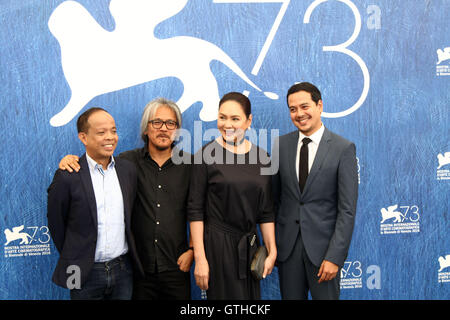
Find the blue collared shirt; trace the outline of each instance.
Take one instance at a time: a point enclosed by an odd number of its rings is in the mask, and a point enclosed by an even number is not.
[[[124,254],[128,251],[128,246],[126,241],[123,198],[120,185],[115,168],[115,160],[111,156],[111,160],[106,170],[103,169],[102,165],[98,164],[86,153],[87,160],[96,200],[97,211],[98,229],[97,242],[95,254],[95,262],[105,262]]]

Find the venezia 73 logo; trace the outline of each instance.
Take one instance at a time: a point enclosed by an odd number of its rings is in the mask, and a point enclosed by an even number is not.
[[[111,31],[105,30],[80,3],[73,1],[66,1],[57,6],[50,16],[48,23],[49,30],[58,41],[61,49],[61,62],[65,77],[71,89],[71,97],[65,107],[50,119],[51,126],[63,126],[73,119],[90,100],[99,95],[123,89],[161,78],[175,77],[183,83],[183,93],[177,103],[183,113],[196,102],[202,102],[202,108],[199,115],[202,121],[214,121],[217,117],[217,107],[220,99],[217,81],[210,68],[211,61],[215,60],[220,61],[255,90],[262,91],[244,72],[233,59],[220,48],[214,44],[196,37],[182,36],[161,39],[155,36],[155,29],[158,24],[178,14],[187,5],[187,0],[111,0],[109,10],[115,22],[115,29]],[[369,72],[365,63],[359,55],[347,48],[358,38],[361,27],[361,15],[351,0],[337,0],[347,5],[352,10],[355,21],[354,31],[350,38],[341,44],[323,47],[323,52],[340,52],[356,62],[361,69],[364,79],[362,92],[355,104],[346,110],[334,113],[323,112],[324,117],[343,117],[357,110],[366,99],[370,84]],[[244,0],[240,1],[226,0],[213,0],[214,3],[281,3],[280,9],[252,70],[252,75],[257,76],[268,51],[289,5],[291,0]],[[304,13],[303,23],[307,24],[316,17],[311,17],[320,5],[329,0],[314,0]],[[265,90],[264,94],[271,99],[278,99],[278,95]],[[249,91],[245,90],[244,94],[249,95]]]
[[[27,227],[26,229],[31,231],[31,235],[28,233],[23,231],[25,228],[24,224],[16,227],[12,227],[11,229],[7,228],[4,231],[6,241],[4,245],[6,246],[14,244],[23,245],[27,245],[37,241],[42,244],[46,244],[50,241],[50,237],[49,230],[47,226],[40,226],[42,227],[35,226]],[[19,240],[21,241],[18,244],[13,242]]]

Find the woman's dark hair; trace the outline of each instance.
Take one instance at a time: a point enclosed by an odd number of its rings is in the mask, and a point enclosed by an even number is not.
[[[237,92],[229,92],[222,97],[219,103],[219,108],[224,102],[229,101],[234,101],[240,104],[244,113],[248,119],[251,113],[251,105],[250,100],[246,96],[241,93]]]

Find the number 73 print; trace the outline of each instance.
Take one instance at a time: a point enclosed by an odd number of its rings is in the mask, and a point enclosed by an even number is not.
[[[355,20],[355,27],[353,33],[349,39],[341,44],[330,46],[323,46],[323,51],[328,52],[339,52],[344,54],[356,61],[362,71],[364,82],[362,93],[356,103],[351,107],[343,111],[333,113],[325,112],[321,113],[324,117],[335,118],[347,116],[357,110],[364,102],[368,94],[370,83],[370,77],[368,69],[365,63],[359,55],[347,48],[355,41],[359,34],[361,29],[361,17],[359,11],[352,1],[348,0],[336,0],[344,3],[352,10]],[[258,73],[270,47],[290,3],[290,0],[214,0],[213,3],[280,3],[282,4],[264,44],[259,54],[251,73],[256,76]],[[311,15],[316,8],[321,4],[330,1],[328,0],[314,0],[306,10],[303,21],[304,25],[310,22]],[[244,94],[248,96],[249,92],[244,90]]]

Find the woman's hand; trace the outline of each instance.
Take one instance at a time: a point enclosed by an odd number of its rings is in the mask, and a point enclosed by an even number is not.
[[[266,259],[265,260],[264,265],[263,278],[266,278],[267,275],[270,275],[274,267],[276,259],[276,255],[268,255]]]
[[[264,242],[265,245],[268,251],[268,255],[264,263],[264,267],[263,278],[264,278],[268,275],[270,275],[276,262],[277,252],[275,237],[275,225],[272,221],[268,223],[264,223],[260,224],[260,227]]]
[[[201,290],[208,290],[209,276],[209,266],[207,261],[205,257],[204,259],[196,260],[195,265],[194,276],[196,281],[197,287],[198,285]]]
[[[80,167],[79,162],[78,164],[79,158],[79,157],[75,155],[65,155],[67,156],[63,157],[59,164],[59,169],[64,170],[71,172],[74,170],[77,172],[79,171]]]

